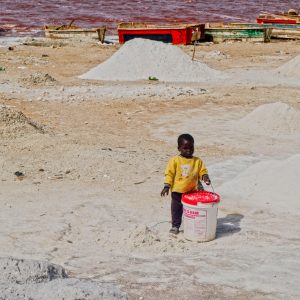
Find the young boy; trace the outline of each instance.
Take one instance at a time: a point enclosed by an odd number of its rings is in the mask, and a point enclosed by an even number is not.
[[[181,201],[181,194],[197,190],[198,182],[200,180],[204,181],[209,186],[211,182],[206,167],[200,158],[193,156],[194,150],[194,138],[189,134],[183,134],[178,137],[178,149],[181,154],[171,158],[168,163],[165,173],[164,189],[161,192],[161,196],[165,196],[169,194],[170,188],[172,192],[171,195],[172,200],[171,205],[172,227],[170,233],[178,235],[182,220],[183,208]]]

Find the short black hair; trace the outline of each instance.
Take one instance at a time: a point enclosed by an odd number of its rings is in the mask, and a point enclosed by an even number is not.
[[[181,134],[178,138],[178,146],[179,148],[182,144],[184,140],[189,141],[193,143],[194,143],[194,138],[189,134]]]

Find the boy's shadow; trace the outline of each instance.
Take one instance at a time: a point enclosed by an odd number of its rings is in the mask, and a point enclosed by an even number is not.
[[[241,220],[244,216],[240,214],[230,214],[223,218],[218,218],[217,222],[217,226],[216,233],[217,238],[225,237],[226,236],[231,235],[240,231],[241,230],[240,225]]]

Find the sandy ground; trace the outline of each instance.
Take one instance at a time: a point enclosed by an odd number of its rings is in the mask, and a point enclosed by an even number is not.
[[[0,238],[0,256],[45,260],[63,266],[71,277],[87,278],[115,284],[132,299],[296,299],[300,298],[299,265],[299,211],[289,214],[273,212],[272,208],[250,210],[242,205],[237,207],[228,200],[221,203],[218,216],[217,239],[208,243],[187,242],[181,233],[176,237],[169,236],[170,220],[170,199],[161,199],[160,194],[163,181],[163,172],[169,157],[176,154],[176,137],[187,130],[196,137],[196,154],[202,157],[210,172],[215,191],[223,184],[257,161],[267,158],[281,158],[300,152],[299,140],[283,138],[277,140],[227,132],[219,133],[223,121],[242,117],[261,104],[275,102],[285,102],[300,111],[299,85],[287,80],[282,84],[271,77],[263,82],[233,81],[199,83],[123,82],[102,82],[81,80],[77,77],[111,56],[120,46],[83,43],[66,43],[43,40],[29,40],[26,45],[15,45],[11,51],[5,44],[0,47],[0,66],[5,68],[0,74],[0,104],[10,106],[15,113],[2,118],[0,152],[1,175],[0,206],[1,231]],[[247,43],[204,44],[196,47],[196,58],[216,69],[238,74],[247,70],[272,70],[300,54],[300,42],[290,41],[265,44]],[[188,46],[182,49],[191,55],[194,47]],[[24,176],[14,176],[15,171],[23,172]]]

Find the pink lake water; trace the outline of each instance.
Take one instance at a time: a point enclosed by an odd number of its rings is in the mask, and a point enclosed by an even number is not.
[[[186,23],[199,23],[216,21],[235,22],[233,21],[248,22],[255,22],[256,16],[261,12],[277,12],[286,11],[291,8],[299,10],[300,6],[299,0],[290,0],[286,1],[272,0],[209,0],[205,1],[187,0],[180,1],[176,0],[162,0],[158,1],[152,0],[137,1],[112,0],[108,1],[90,0],[83,1],[73,0],[64,1],[60,0],[0,0],[0,35],[8,35],[12,36],[41,34],[42,28],[45,24],[67,24],[74,19],[76,25],[87,27],[93,27],[103,25],[107,25],[109,34],[116,34],[116,27],[119,22],[131,21],[138,22],[171,23],[181,22]]]

